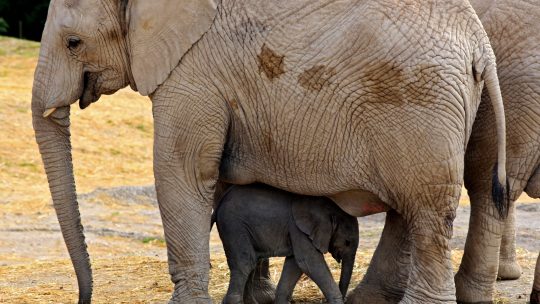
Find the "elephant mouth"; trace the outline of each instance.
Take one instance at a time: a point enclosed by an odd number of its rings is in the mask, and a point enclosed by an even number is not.
[[[98,73],[85,72],[83,75],[83,86],[82,93],[79,99],[79,105],[81,109],[87,108],[91,103],[96,102],[99,98],[97,87],[98,81]]]

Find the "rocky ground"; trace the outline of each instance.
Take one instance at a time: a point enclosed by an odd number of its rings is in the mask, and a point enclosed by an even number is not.
[[[146,303],[163,302],[168,298],[171,288],[167,273],[165,244],[163,240],[161,222],[152,186],[140,187],[120,187],[97,190],[80,196],[81,212],[94,267],[96,303]],[[55,216],[51,213],[20,212],[15,214],[2,214],[0,221],[0,303],[71,303],[76,297],[76,284]],[[540,202],[519,203],[517,208],[518,228],[518,255],[524,272],[520,280],[497,283],[498,303],[525,303],[530,289],[536,256],[540,246]],[[361,279],[377,244],[384,222],[384,213],[359,219],[360,231],[360,245],[353,285]],[[212,231],[211,240],[212,267],[211,276],[211,293],[215,300],[219,300],[227,289],[228,272],[222,247],[216,232]],[[460,206],[454,226],[455,230],[452,242],[453,256],[456,266],[461,256],[467,230],[469,206]],[[322,296],[311,282],[304,278],[297,289],[296,300],[303,303],[321,303]],[[277,280],[282,259],[274,259],[272,266],[273,277]],[[335,262],[332,266],[334,274],[340,273]]]

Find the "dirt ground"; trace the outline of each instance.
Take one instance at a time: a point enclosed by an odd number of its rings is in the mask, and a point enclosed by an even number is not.
[[[152,186],[138,187],[119,187],[97,190],[80,196],[81,212],[93,263],[95,282],[95,303],[165,303],[170,294],[171,286],[167,272],[165,244],[163,240],[161,223]],[[77,295],[76,281],[62,240],[57,221],[53,213],[22,213],[0,215],[0,303],[74,303]],[[518,281],[498,282],[498,303],[526,303],[532,280],[534,263],[540,244],[540,201],[518,204],[518,249],[519,260],[523,268],[523,275]],[[360,231],[360,245],[351,289],[361,280],[380,236],[384,222],[384,213],[359,219]],[[226,291],[228,280],[228,270],[220,241],[214,228],[211,237],[211,249],[212,263],[210,289],[212,296],[217,303]],[[467,230],[469,208],[466,204],[459,208],[455,224],[455,231],[452,243],[454,264],[457,268],[462,252]],[[323,298],[313,283],[304,278],[297,287],[295,297],[297,303],[321,303]],[[278,280],[282,259],[272,259],[272,272],[274,280]],[[340,267],[328,258],[337,279]]]

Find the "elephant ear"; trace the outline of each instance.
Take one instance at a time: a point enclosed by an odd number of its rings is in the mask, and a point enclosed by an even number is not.
[[[328,210],[327,206],[320,202],[312,199],[302,199],[292,202],[292,210],[293,218],[298,229],[308,236],[316,248],[322,253],[327,253],[333,232],[333,226],[332,217]]]
[[[138,92],[143,95],[149,95],[168,78],[171,72],[178,64],[185,53],[190,49],[192,45],[200,39],[205,32],[209,30],[217,12],[216,5],[213,0],[129,0],[126,10],[127,31],[132,73]]]

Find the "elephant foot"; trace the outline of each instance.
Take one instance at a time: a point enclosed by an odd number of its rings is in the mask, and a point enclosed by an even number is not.
[[[226,295],[222,301],[222,304],[241,304],[243,303],[241,295],[233,294],[235,295],[231,294],[230,295]]]
[[[530,304],[540,304],[540,290],[534,290],[534,288],[531,294],[530,300]]]
[[[390,291],[386,291],[382,290],[380,286],[373,286],[361,284],[360,283],[353,291],[347,295],[346,304],[394,304],[399,302],[403,296],[404,291],[396,289],[394,292]]]
[[[206,304],[212,304],[212,300],[209,298],[189,298],[174,296],[173,294],[173,297],[169,300],[168,304],[178,304],[187,303]]]
[[[461,271],[459,271],[455,276],[456,297],[458,303],[493,303],[493,292],[492,288],[494,288],[493,284],[488,284],[489,286],[482,287],[486,284],[477,283],[463,275]]]
[[[499,261],[499,265],[497,278],[500,280],[515,280],[519,278],[521,276],[522,270],[520,266],[515,260],[504,261],[500,260],[502,261]]]
[[[276,290],[275,286],[270,279],[265,278],[249,280],[244,295],[244,304],[270,304],[274,303]]]

